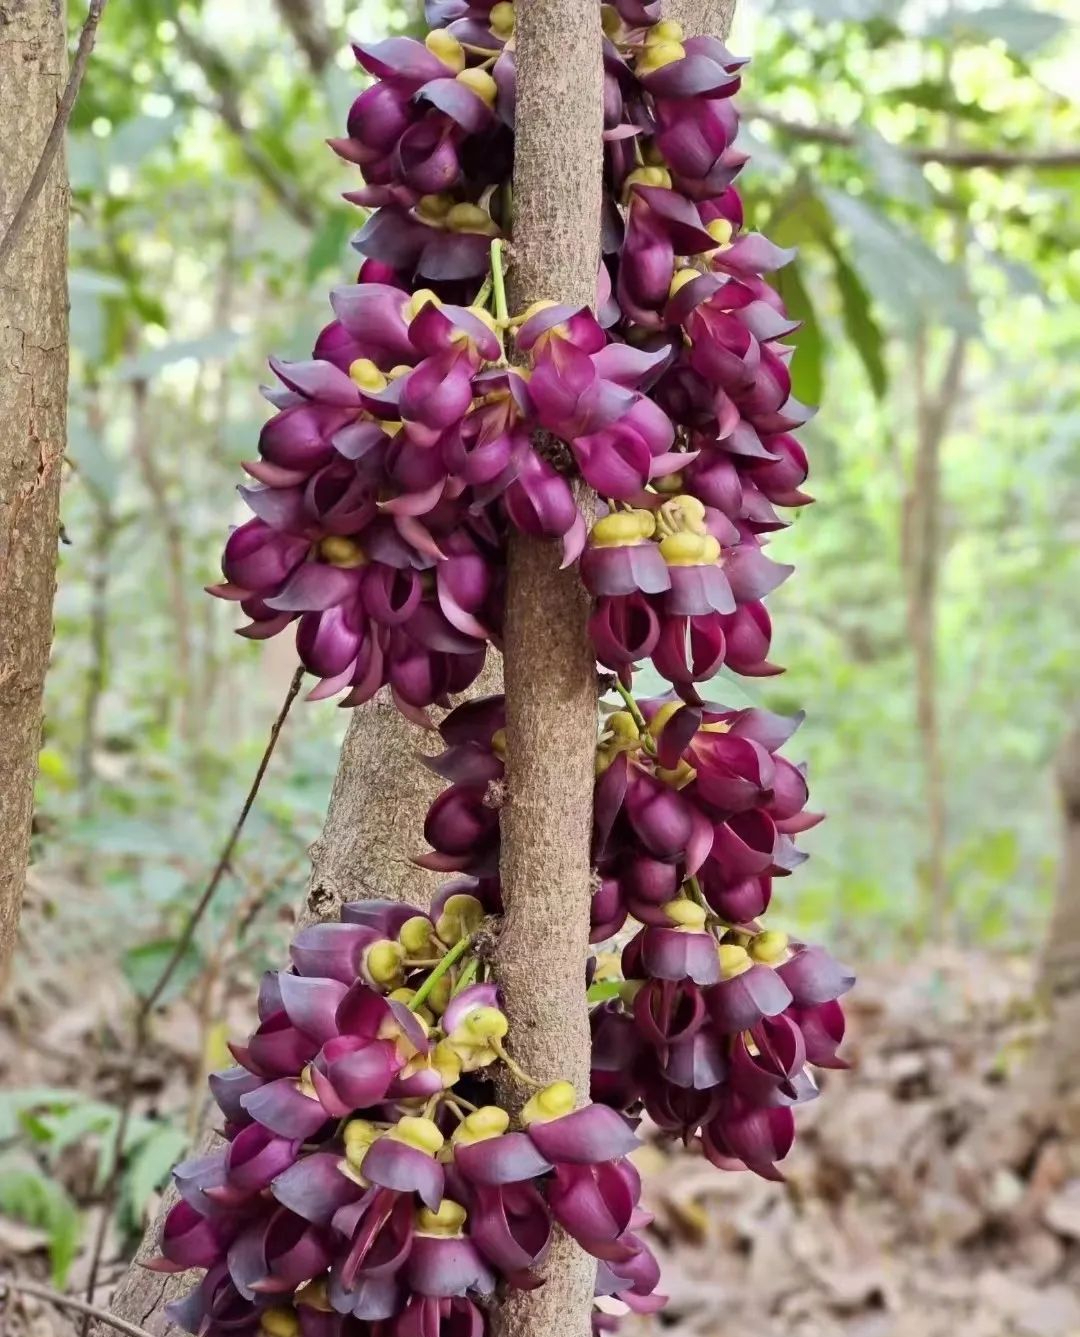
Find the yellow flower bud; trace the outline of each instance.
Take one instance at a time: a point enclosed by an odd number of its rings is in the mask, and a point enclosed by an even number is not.
[[[640,543],[643,539],[642,528],[637,512],[614,512],[601,518],[594,523],[590,536],[590,541],[594,546],[605,547],[615,547]]]
[[[372,944],[365,952],[363,965],[365,973],[374,984],[386,987],[397,987],[401,983],[405,952],[399,943],[383,940]]]
[[[421,1117],[403,1116],[387,1135],[391,1139],[412,1147],[430,1156],[435,1156],[443,1147],[444,1137],[433,1120]]]
[[[262,1311],[259,1319],[261,1331],[271,1337],[297,1337],[301,1329],[300,1320],[294,1309],[290,1307],[271,1307]]]
[[[506,40],[513,35],[516,17],[514,4],[507,0],[501,0],[492,7],[489,16],[489,22],[492,33],[501,39]]]
[[[426,34],[425,45],[428,50],[452,70],[456,72],[462,71],[465,66],[465,52],[460,42],[445,29],[435,29]]]
[[[467,1212],[462,1206],[448,1199],[443,1199],[436,1212],[424,1206],[418,1210],[415,1217],[415,1227],[421,1234],[449,1237],[461,1235],[467,1219]]]
[[[787,957],[789,948],[789,936],[782,931],[768,930],[753,937],[750,942],[748,950],[754,961],[770,965],[780,964]]]
[[[729,221],[723,218],[715,218],[708,223],[705,230],[716,240],[718,248],[730,244],[733,234],[733,226]]]
[[[526,1127],[533,1123],[546,1122],[569,1114],[575,1109],[577,1102],[575,1089],[569,1081],[562,1080],[551,1084],[534,1095],[525,1105],[520,1116],[521,1123]]]
[[[434,947],[434,927],[426,916],[418,915],[406,920],[399,931],[398,940],[410,957],[424,957],[430,954]]]
[[[687,899],[677,899],[662,906],[665,917],[669,919],[675,927],[692,931],[701,931],[705,928],[707,917],[705,909],[697,903]]]
[[[449,1041],[444,1039],[437,1044],[431,1056],[432,1066],[442,1079],[445,1088],[452,1087],[460,1078],[462,1071],[462,1064],[460,1058]]]
[[[381,1132],[377,1125],[368,1120],[356,1118],[348,1121],[345,1125],[342,1134],[346,1147],[354,1145],[370,1146],[381,1136]]]
[[[657,738],[671,719],[683,706],[682,701],[667,702],[660,707],[649,722],[648,731],[653,738]]]
[[[311,1074],[311,1068],[310,1064],[304,1067],[296,1081],[297,1090],[306,1097],[316,1100],[319,1098],[313,1082]]]
[[[454,983],[448,973],[437,980],[427,996],[427,1005],[435,1016],[441,1016],[450,1000]]]
[[[508,1034],[509,1023],[505,1014],[495,1007],[479,1007],[467,1013],[458,1029],[464,1032],[468,1041],[485,1042],[494,1039],[501,1040]]]
[[[661,554],[668,565],[681,566],[701,565],[705,563],[705,537],[694,533],[678,532],[665,536],[660,545]]]
[[[393,381],[399,379],[413,370],[410,366],[403,364],[398,364],[387,373],[387,381]]]
[[[507,753],[507,741],[505,729],[499,729],[493,735],[491,742],[492,749],[500,758],[505,758]]]
[[[653,480],[651,485],[654,490],[662,495],[673,495],[682,491],[685,481],[682,472],[678,472]],[[654,518],[654,530],[655,528],[655,516]]]
[[[448,898],[435,926],[438,937],[445,943],[452,945],[476,931],[480,926],[485,916],[483,905],[477,898],[466,893],[457,893]]]
[[[469,233],[476,233],[493,237],[498,236],[498,229],[489,214],[480,206],[468,203],[462,203],[453,205],[446,216],[446,226],[453,231]]]
[[[686,55],[685,47],[679,41],[658,41],[654,44],[647,44],[636,62],[636,72],[640,75],[646,75],[677,61],[682,60]]]
[[[456,77],[458,82],[463,84],[476,94],[490,109],[495,106],[498,95],[498,87],[492,75],[481,68],[469,68],[461,71]]]
[[[718,945],[718,954],[721,971],[725,980],[736,977],[752,967],[753,963],[745,948],[736,944],[728,943]]]
[[[673,298],[683,287],[701,276],[700,271],[692,267],[685,267],[675,272],[669,288],[669,296]]]
[[[355,569],[366,565],[368,560],[359,542],[344,536],[332,535],[321,540],[318,546],[318,554],[321,559],[334,566],[345,569]]]
[[[614,712],[608,716],[605,722],[608,729],[618,738],[630,741],[635,741],[640,737],[637,723],[628,711],[619,710]]]
[[[447,193],[423,195],[414,207],[415,212],[426,221],[442,223],[454,203],[453,197]]]
[[[661,43],[680,43],[685,35],[683,27],[680,23],[674,20],[664,20],[654,25],[647,33],[645,39],[645,47],[653,47]]]
[[[387,378],[371,359],[361,358],[351,362],[349,369],[349,376],[358,387],[365,391],[378,392],[385,388],[387,382]]]
[[[506,1132],[509,1126],[509,1114],[498,1106],[485,1106],[467,1116],[452,1135],[452,1143],[456,1145],[467,1145],[496,1138]]]
[[[421,289],[413,293],[406,304],[405,313],[405,319],[410,321],[416,317],[427,304],[432,303],[438,307],[442,306],[442,300],[430,289]]]

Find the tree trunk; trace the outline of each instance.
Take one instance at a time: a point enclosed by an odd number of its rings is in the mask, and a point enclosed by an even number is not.
[[[910,483],[904,500],[902,553],[907,587],[907,622],[915,669],[916,724],[924,775],[926,831],[921,903],[917,908],[917,936],[930,924],[949,923],[950,913],[947,862],[947,821],[946,776],[940,737],[938,695],[937,604],[940,554],[941,451],[960,386],[966,347],[963,336],[955,336],[939,386],[930,387],[925,335],[920,334],[915,349],[916,447]]]
[[[51,646],[61,474],[65,446],[68,361],[67,292],[66,288],[68,208],[66,168],[60,153],[23,232],[0,275],[0,987],[15,945],[29,851],[34,788],[41,731],[43,686]],[[5,233],[37,164],[57,110],[67,73],[65,10],[59,0],[0,0],[0,123],[4,128],[4,146],[0,156],[0,237]]]
[[[505,650],[509,800],[503,812],[501,878],[506,912],[496,960],[515,1058],[538,1081],[568,1078],[587,1099],[590,1043],[584,984],[589,930],[591,817],[597,706],[595,664],[587,633],[588,600],[576,570],[560,571],[559,545],[517,536],[510,541]],[[600,246],[602,86],[600,7],[574,0],[518,0],[516,29],[517,115],[514,184],[515,212],[510,290],[514,312],[543,297],[577,305],[595,303]],[[565,1235],[556,1236],[542,1288],[512,1293],[493,1316],[494,1330],[504,1337],[588,1337],[596,1263]],[[510,1087],[505,1094],[519,1104],[528,1092]]]
[[[736,0],[665,0],[663,11],[664,18],[678,21],[682,24],[687,35],[710,35],[726,40],[730,32],[736,6]]]

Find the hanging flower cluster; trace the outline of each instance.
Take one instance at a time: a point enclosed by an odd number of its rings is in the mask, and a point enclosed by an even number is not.
[[[777,753],[801,722],[757,709],[730,711],[698,708],[676,700],[636,702],[627,694],[629,709],[608,713],[597,745],[593,827],[592,941],[605,944],[632,918],[641,926],[617,959],[607,953],[596,976],[598,1004],[593,1011],[593,1098],[635,1116],[644,1110],[660,1130],[689,1141],[699,1134],[705,1155],[725,1169],[749,1168],[769,1178],[794,1141],[793,1106],[818,1094],[807,1066],[844,1067],[837,1055],[845,1024],[838,1000],[854,980],[824,949],[795,942],[758,922],[771,902],[773,878],[787,875],[804,859],[791,838],[821,820],[805,810],[808,794],[803,772]],[[504,791],[505,709],[502,696],[460,705],[439,726],[447,748],[428,764],[451,784],[431,805],[424,831],[434,850],[416,861],[425,868],[465,875],[452,889],[474,895],[493,914],[502,908],[499,885],[500,807]]]
[[[730,100],[741,64],[714,38],[689,38],[637,0],[605,7],[605,225],[595,313],[542,302],[511,319],[503,294],[501,246],[510,229],[515,87],[512,3],[434,4],[427,42],[398,37],[356,49],[361,66],[378,80],[356,100],[337,152],[362,169],[365,184],[348,198],[374,210],[354,243],[365,257],[357,282],[331,294],[335,320],[319,335],[311,362],[272,364],[283,388],[266,392],[279,411],[265,426],[243,495],[255,516],[229,536],[216,595],[240,601],[251,621],[241,634],[264,639],[294,623],[300,661],[321,680],[310,695],[359,705],[388,683],[400,707],[415,717],[472,683],[501,631],[505,542],[509,530],[558,539],[596,600],[591,629],[598,659],[629,684],[634,663],[647,657],[687,700],[723,665],[752,676],[779,671],[767,659],[771,630],[761,599],[791,572],[762,551],[768,533],[782,526],[773,507],[805,504],[806,455],[788,433],[809,415],[791,398],[786,337],[795,328],[763,275],[791,256],[744,229],[732,180],[744,159],[731,145],[738,122]],[[597,491],[601,515],[588,535],[570,483],[576,473]]]
[[[514,1122],[495,1101],[492,1065],[506,1062],[527,1082],[503,1047],[510,1027],[474,946],[485,912],[476,898],[450,890],[429,914],[389,901],[347,905],[341,921],[302,929],[291,944],[292,969],[266,975],[259,996],[259,1026],[245,1045],[232,1047],[238,1066],[211,1076],[213,1094],[226,1122],[223,1149],[179,1165],[174,1174],[182,1198],[165,1219],[157,1270],[206,1269],[201,1285],[169,1310],[174,1322],[205,1337],[259,1333],[272,1337],[329,1337],[349,1331],[383,1337],[478,1337],[485,1329],[480,1303],[501,1288],[534,1288],[556,1221],[598,1259],[598,1289],[642,1310],[656,1304],[657,1262],[636,1232],[650,1220],[639,1207],[640,1180],[626,1157],[639,1143],[629,1121],[603,1103],[579,1105],[567,1081],[537,1088]]]
[[[619,956],[601,951],[592,965],[593,1103],[579,1109],[565,1083],[537,1092],[515,1123],[498,1105],[490,1069],[507,1063],[506,1022],[474,937],[479,918],[500,912],[500,821],[507,742],[501,697],[458,706],[439,725],[446,750],[429,764],[450,783],[427,814],[425,868],[457,873],[431,915],[381,905],[348,907],[344,923],[304,930],[293,945],[293,969],[263,985],[259,1029],[213,1086],[227,1120],[225,1152],[178,1169],[183,1200],[167,1225],[160,1267],[205,1266],[207,1278],[177,1313],[191,1331],[317,1337],[356,1318],[378,1337],[479,1337],[486,1329],[481,1301],[498,1287],[533,1286],[555,1220],[598,1259],[597,1291],[642,1310],[657,1305],[655,1262],[639,1236],[638,1180],[626,1159],[638,1116],[700,1147],[716,1165],[774,1175],[793,1138],[792,1108],[817,1092],[808,1067],[837,1067],[848,973],[825,952],[762,925],[774,882],[802,862],[793,838],[813,825],[803,771],[778,754],[800,721],[705,703],[698,689],[723,667],[748,677],[775,674],[765,597],[791,573],[764,553],[781,508],[806,505],[807,458],[792,434],[810,415],[790,394],[791,323],[768,276],[791,256],[746,228],[734,180],[745,159],[735,147],[740,62],[715,38],[689,37],[650,0],[603,3],[605,206],[593,309],[543,303],[508,311],[501,250],[512,234],[515,79],[515,6],[507,0],[429,0],[427,40],[395,38],[355,49],[372,83],[357,99],[335,149],[364,179],[348,198],[371,212],[354,243],[364,259],[356,282],[331,293],[334,320],[318,336],[311,361],[272,364],[280,383],[242,494],[254,516],[228,537],[217,595],[239,601],[257,640],[294,627],[299,658],[319,681],[310,695],[359,705],[387,685],[399,709],[420,723],[474,682],[503,629],[507,538],[514,532],[557,541],[594,599],[589,633],[624,707],[605,713],[595,752],[593,943],[605,944],[633,921]],[[647,659],[672,688],[656,701],[633,698],[633,670]],[[575,498],[578,478],[598,495],[586,519]]]

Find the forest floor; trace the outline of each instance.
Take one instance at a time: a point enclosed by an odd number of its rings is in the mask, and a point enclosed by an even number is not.
[[[670,1305],[655,1325],[697,1337],[907,1337],[1080,1337],[1080,1138],[1060,1110],[1036,1129],[1022,1116],[1025,1066],[1038,1043],[1042,1024],[1029,1003],[1029,973],[1025,963],[981,953],[934,949],[897,964],[865,969],[850,1007],[849,1072],[826,1074],[821,1099],[802,1111],[799,1138],[781,1185],[717,1171],[696,1157],[650,1145],[639,1153]],[[65,977],[26,985],[0,1020],[0,1080],[6,1091],[29,1085],[71,1086],[100,1101],[115,1101],[122,1077],[123,986],[90,968],[82,980]],[[138,1071],[138,1112],[159,1112],[183,1126],[193,1111],[192,1091],[207,1039],[195,1007],[180,999],[166,1010],[157,1026],[154,1052]],[[45,1233],[0,1214],[0,1272],[48,1281]],[[83,1241],[91,1240],[101,1209],[93,1189],[96,1150],[90,1138],[59,1155],[54,1171],[84,1210]],[[0,1325],[12,1337],[69,1333],[72,1325],[43,1300],[10,1295]],[[125,1242],[110,1234],[99,1304],[124,1266]],[[80,1295],[89,1268],[85,1242],[71,1266],[65,1288]],[[246,1024],[239,993],[226,1019],[235,1033]]]

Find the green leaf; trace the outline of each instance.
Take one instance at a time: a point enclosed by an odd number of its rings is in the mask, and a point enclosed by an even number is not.
[[[890,310],[909,333],[927,320],[944,321],[956,329],[973,335],[978,332],[977,314],[958,268],[943,261],[918,235],[886,217],[862,199],[828,187],[821,192],[837,224],[850,235],[852,258],[866,287]]]
[[[615,999],[620,995],[621,981],[600,981],[591,985],[587,992],[587,1002],[592,1003],[599,1003]]]
[[[156,986],[176,948],[177,944],[175,940],[168,939],[147,943],[126,952],[123,957],[122,966],[124,974],[133,991],[141,997],[148,997]],[[164,999],[176,998],[196,978],[202,966],[202,957],[195,945],[191,943],[177,966],[163,996]]]
[[[328,269],[339,269],[344,261],[349,237],[356,228],[356,211],[332,210],[327,213],[314,237],[306,259],[305,272],[308,280],[312,281]]]
[[[31,1157],[23,1152],[14,1149],[0,1156],[0,1211],[30,1226],[47,1231],[53,1283],[57,1288],[63,1288],[76,1253],[81,1233],[81,1219],[77,1207],[62,1185],[44,1174]]]
[[[841,313],[845,331],[854,350],[862,363],[873,391],[879,400],[883,398],[887,390],[888,376],[884,353],[885,336],[873,313],[869,297],[858,276],[846,260],[838,247],[832,244],[831,249],[836,279],[841,300]]]
[[[775,286],[782,297],[790,317],[803,323],[793,339],[797,350],[791,365],[792,377],[792,390],[798,400],[811,405],[818,405],[822,399],[825,340],[812,303],[799,261],[794,261],[779,271],[774,278]]]
[[[125,1175],[125,1196],[133,1223],[142,1223],[153,1194],[166,1181],[173,1166],[183,1155],[188,1145],[187,1134],[168,1123],[154,1126],[135,1152]]]

